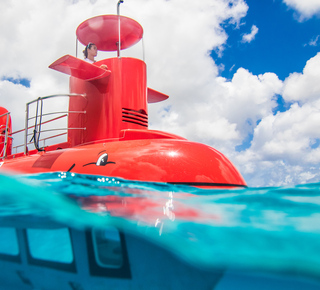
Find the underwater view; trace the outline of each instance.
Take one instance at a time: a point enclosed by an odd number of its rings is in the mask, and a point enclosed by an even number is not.
[[[89,228],[101,228],[112,226],[155,244],[176,256],[182,262],[207,271],[218,269],[231,269],[235,273],[264,273],[268,275],[277,275],[289,280],[293,277],[309,283],[312,287],[307,289],[320,289],[320,183],[299,185],[294,187],[250,188],[226,190],[220,189],[200,189],[193,187],[157,183],[128,181],[122,179],[62,172],[17,176],[1,175],[0,212],[2,221],[19,217],[31,217],[43,225],[48,221],[53,221],[71,228],[82,230]],[[291,287],[282,289],[302,289],[296,281]],[[0,253],[5,245],[5,236],[0,243]],[[19,219],[13,221],[19,228]],[[232,289],[250,289],[236,287]],[[260,284],[259,289],[265,289]],[[221,287],[216,289],[230,289]],[[58,254],[52,251],[53,256]]]
[[[252,0],[158,1],[100,1],[94,0],[72,1],[8,0],[1,6],[3,27],[1,35],[3,51],[0,76],[0,290],[103,290],[107,289],[242,290],[320,290],[320,134],[317,125],[320,121],[319,51],[320,41],[319,28],[320,0],[256,1]]]

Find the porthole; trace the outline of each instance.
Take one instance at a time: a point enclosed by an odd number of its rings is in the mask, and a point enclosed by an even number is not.
[[[114,227],[109,227],[102,230],[98,230],[96,229],[92,231],[94,250],[95,256],[97,263],[100,267],[109,268],[121,268],[123,261],[123,255],[122,251],[120,234],[118,230]]]
[[[94,229],[86,231],[86,236],[90,273],[92,276],[109,277],[125,279],[132,279],[124,233],[120,232],[116,227],[108,226],[102,229]]]

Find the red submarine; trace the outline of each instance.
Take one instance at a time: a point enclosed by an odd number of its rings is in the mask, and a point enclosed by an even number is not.
[[[102,15],[88,19],[79,25],[76,31],[78,41],[86,46],[94,43],[99,51],[117,51],[117,56],[91,63],[70,55],[66,55],[53,62],[49,67],[70,76],[70,86],[68,94],[62,96],[69,97],[68,110],[59,115],[58,112],[43,113],[44,103],[49,99],[61,97],[62,95],[44,96],[26,104],[25,128],[13,133],[10,114],[5,108],[0,107],[0,172],[16,172],[26,174],[50,172],[68,172],[121,178],[129,180],[187,185],[205,188],[230,188],[247,186],[244,179],[232,163],[221,153],[206,145],[194,142],[170,133],[149,129],[148,116],[148,104],[165,101],[169,96],[147,87],[146,63],[140,59],[120,56],[122,51],[138,43],[143,38],[143,29],[139,22],[119,15]],[[53,145],[41,146],[42,142],[65,134],[66,140]],[[24,144],[13,148],[13,140],[18,133],[24,134]],[[67,118],[67,128],[55,128],[53,122],[62,118]],[[32,105],[37,106],[34,115],[30,109]],[[55,133],[62,129],[66,129],[64,133]],[[50,129],[44,129],[47,124],[51,124]],[[48,137],[41,139],[44,133]]]

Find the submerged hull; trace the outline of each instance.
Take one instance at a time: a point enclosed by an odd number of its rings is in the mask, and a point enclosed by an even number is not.
[[[1,265],[0,278],[3,289],[35,289],[54,290],[59,289],[63,290],[78,289],[84,290],[125,289],[214,289],[223,274],[223,270],[211,271],[204,271],[181,261],[172,254],[150,242],[129,234],[124,234],[113,228],[105,229],[106,233],[112,233],[113,239],[99,239],[102,231],[94,230],[81,231],[73,229],[62,228],[57,225],[47,225],[47,229],[31,228],[30,221],[27,228],[21,227],[16,230],[18,244],[22,246],[18,255],[0,255]],[[45,246],[48,251],[63,251],[65,256],[50,256],[34,249],[36,242],[33,238],[38,234],[42,236],[42,241],[46,241],[46,234],[51,231],[53,238]],[[58,239],[66,240],[66,244],[58,243]]]
[[[301,280],[256,272],[240,272],[224,269],[212,269],[200,268],[182,261],[175,255],[150,241],[131,234],[122,232],[111,226],[101,229],[79,230],[49,221],[25,217],[2,219],[0,223],[0,231],[3,236],[0,258],[1,262],[0,280],[1,289],[12,290],[20,289],[67,290],[74,289],[83,290],[126,289],[202,289],[228,290],[241,289],[270,289],[304,289],[313,290],[320,289],[319,284]],[[7,242],[6,252],[3,249]]]

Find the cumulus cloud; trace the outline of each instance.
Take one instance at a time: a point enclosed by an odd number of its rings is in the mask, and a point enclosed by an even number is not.
[[[316,56],[307,61],[305,68],[303,69],[303,73],[292,73],[285,81],[285,85],[283,93],[283,97],[287,102],[296,101],[303,103],[319,99],[320,95],[320,84],[319,80],[320,70],[320,52]]]
[[[269,116],[261,121],[261,122],[255,129],[252,145],[248,150],[237,155],[237,162],[245,164],[241,168],[243,173],[249,177],[253,175],[252,185],[257,185],[266,184],[272,186],[276,186],[295,183],[316,182],[319,180],[319,156],[319,147],[313,148],[313,144],[320,138],[319,132],[314,124],[320,121],[319,110],[319,103],[305,105],[301,107],[295,103],[288,111]]]
[[[319,69],[320,53],[310,59],[307,63],[302,73],[296,73],[292,74],[284,81],[283,88],[283,96],[286,101],[291,102],[291,106],[287,111],[269,115],[261,120],[261,121],[254,129],[254,135],[250,148],[242,152],[236,156],[237,163],[241,164],[242,171],[248,178],[252,177],[252,185],[268,184],[272,186],[297,183],[316,182],[320,179],[319,167],[320,157],[320,133],[319,129],[320,115],[320,88],[318,84]]]
[[[299,20],[302,20],[307,19],[315,15],[319,15],[320,13],[320,2],[317,0],[283,0],[283,2],[296,11],[299,15]]]
[[[252,25],[251,30],[252,31],[248,34],[244,34],[242,37],[242,42],[245,43],[249,43],[255,39],[255,37],[259,30],[257,26],[256,25]]]

